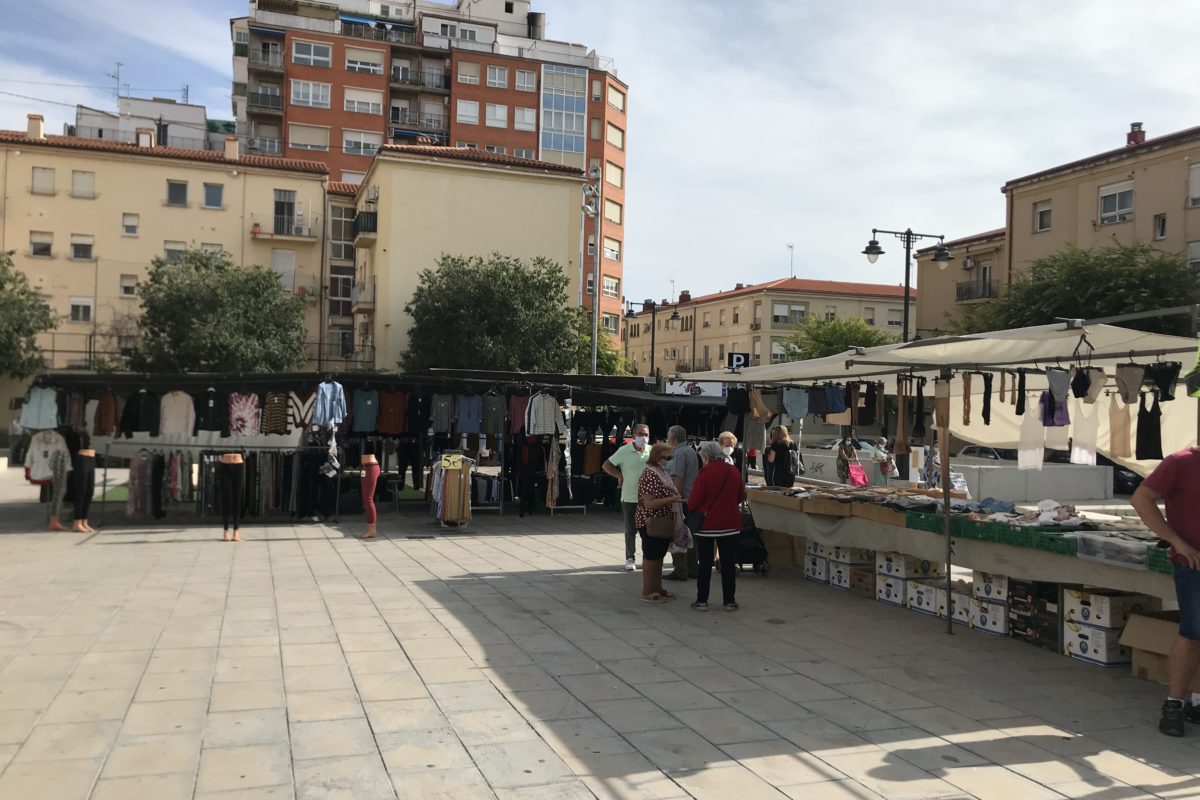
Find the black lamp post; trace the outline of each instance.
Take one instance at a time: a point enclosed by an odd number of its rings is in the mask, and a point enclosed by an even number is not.
[[[626,320],[631,321],[636,319],[636,314],[633,307],[637,305],[641,306],[643,312],[647,310],[651,311],[651,340],[650,363],[650,373],[657,381],[657,374],[655,368],[656,360],[656,318],[659,305],[651,300],[642,302],[626,301],[626,310],[625,314]],[[677,321],[681,319],[677,306],[672,312],[669,321]]]
[[[877,239],[879,233],[892,235],[904,242],[905,256],[905,269],[902,342],[907,342],[909,338],[909,313],[911,290],[911,256],[913,243],[919,239],[936,238],[939,242],[933,258],[939,269],[945,269],[954,258],[944,244],[944,236],[914,233],[910,228],[903,231],[896,231],[881,229],[872,229],[872,237],[862,252],[873,265],[884,252]]]

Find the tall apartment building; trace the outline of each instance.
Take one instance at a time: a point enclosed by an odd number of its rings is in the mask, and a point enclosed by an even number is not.
[[[903,286],[789,278],[757,284],[736,284],[734,289],[693,298],[689,291],[681,291],[676,302],[663,301],[652,311],[643,311],[625,319],[621,350],[638,374],[685,372],[724,368],[728,352],[749,352],[754,365],[784,361],[787,341],[810,314],[826,319],[857,317],[899,339],[903,328]],[[680,319],[671,320],[677,311]]]
[[[600,171],[605,175],[603,209],[584,226],[587,255],[601,252],[601,309],[603,326],[615,335],[619,329],[623,275],[627,86],[618,79],[610,63],[585,46],[545,39],[545,15],[530,10],[530,0],[460,0],[454,5],[418,0],[339,0],[251,0],[248,17],[231,19],[233,46],[233,112],[250,151],[323,161],[335,182],[358,183],[366,176],[373,155],[384,144],[440,144]],[[583,297],[585,308],[592,305],[590,280]]]

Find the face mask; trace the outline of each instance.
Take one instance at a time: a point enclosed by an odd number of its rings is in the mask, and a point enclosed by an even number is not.
[[[732,455],[734,448],[730,446],[726,446],[722,448],[723,452],[727,457]]]
[[[844,440],[844,442],[846,445],[850,445],[852,442],[852,440],[848,438]]]
[[[644,447],[647,443],[648,437],[642,435],[638,435],[634,437],[634,443],[636,447],[640,448]]]

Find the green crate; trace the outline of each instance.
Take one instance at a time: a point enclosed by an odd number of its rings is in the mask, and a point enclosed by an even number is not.
[[[943,518],[941,514],[926,512],[906,511],[906,528],[933,533],[941,534],[943,530]]]
[[[1053,553],[1072,556],[1078,555],[1078,540],[1073,538],[1063,536],[1061,533],[1049,533],[1041,531],[1035,531],[1034,546],[1038,549]]]
[[[1170,558],[1168,549],[1153,546],[1148,548],[1146,562],[1147,570],[1169,574],[1173,573],[1173,565]]]

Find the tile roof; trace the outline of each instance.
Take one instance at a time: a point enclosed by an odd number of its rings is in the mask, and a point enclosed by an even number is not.
[[[233,164],[323,175],[328,174],[328,168],[322,163],[304,160],[272,157],[242,153],[237,161],[226,160],[223,151],[195,150],[181,148],[157,146],[153,148],[140,147],[135,144],[103,139],[54,135],[46,135],[44,139],[30,138],[25,131],[0,130],[0,143],[10,143],[38,147],[51,147],[87,151],[125,154],[212,163]]]
[[[493,153],[477,149],[430,145],[397,145],[387,144],[378,149],[380,154],[393,154],[427,156],[521,168],[526,170],[542,172],[549,171],[583,177],[583,170],[577,167]]]
[[[353,197],[356,196],[361,184],[341,182],[331,182],[327,185],[329,194],[345,195]]]
[[[947,248],[952,248],[983,241],[1006,235],[1007,228],[1000,228],[952,240],[945,241],[944,243]],[[931,252],[937,248],[936,244],[916,250],[917,254],[920,255]]]
[[[748,285],[741,288],[694,297],[677,305],[683,306],[765,292],[793,292],[813,294],[846,295],[902,299],[904,294],[902,285],[858,283],[800,278],[789,278]],[[917,293],[914,288],[911,292],[911,298],[915,300]]]
[[[1010,180],[1002,188],[1002,192],[1021,184],[1033,182],[1048,177],[1134,156],[1138,156],[1168,146],[1187,143],[1196,140],[1200,140],[1200,125],[1147,140],[1140,144],[1117,148]]]

